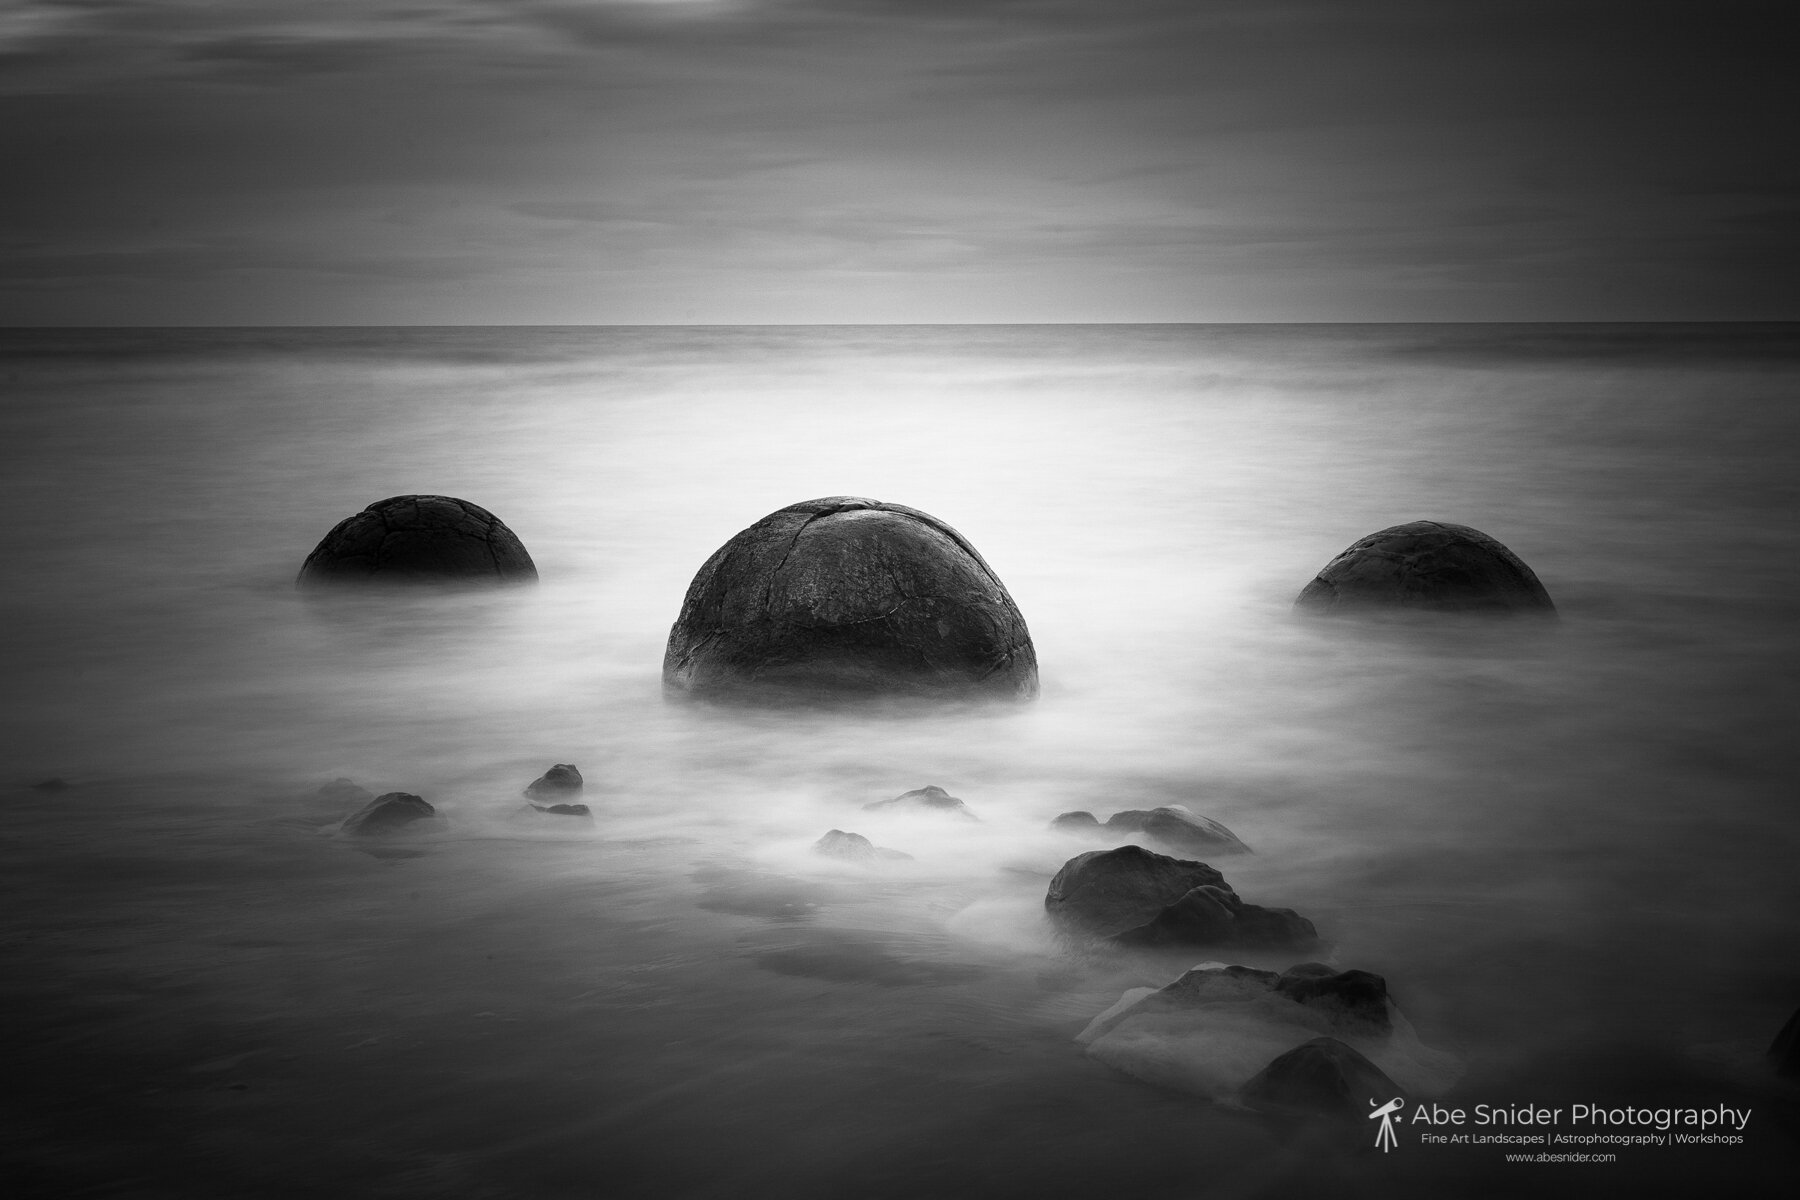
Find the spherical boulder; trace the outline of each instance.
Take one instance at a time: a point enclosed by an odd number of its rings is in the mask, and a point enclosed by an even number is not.
[[[1299,609],[1321,615],[1382,609],[1401,609],[1470,612],[1555,612],[1554,604],[1531,568],[1499,541],[1471,527],[1424,519],[1387,528],[1360,539],[1338,555],[1301,591],[1294,605]]]
[[[1026,624],[1003,584],[970,543],[952,527],[920,510],[858,497],[828,497],[789,505],[741,531],[711,556],[693,579],[668,640],[662,675],[669,695],[735,700],[803,700],[896,696],[1027,699],[1037,694],[1037,661]]]
[[[402,495],[378,501],[336,525],[305,559],[295,583],[304,588],[367,584],[396,585],[533,583],[538,579],[534,562],[516,535],[490,511],[468,501],[440,495]]]

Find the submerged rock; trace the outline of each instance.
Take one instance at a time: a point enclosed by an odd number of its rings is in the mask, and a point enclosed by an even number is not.
[[[59,777],[53,777],[31,785],[31,790],[50,793],[55,793],[68,790],[71,786],[67,781]]]
[[[911,860],[913,856],[902,852],[876,846],[865,837],[855,833],[832,829],[825,834],[812,848],[815,853],[848,861]]]
[[[1468,526],[1425,520],[1390,527],[1363,537],[1338,555],[1299,593],[1295,608],[1317,614],[1336,614],[1381,609],[1481,612],[1555,612],[1554,604],[1531,568],[1499,541]]]
[[[393,832],[422,819],[436,817],[436,810],[419,796],[400,792],[389,792],[378,797],[344,820],[340,828],[344,834],[369,835]]]
[[[1038,692],[1036,656],[1025,622],[1001,581],[968,541],[948,524],[919,510],[858,497],[837,496],[801,502],[776,511],[736,535],[710,557],[693,579],[669,636],[662,673],[668,693],[722,699],[779,701],[906,696],[1028,700]]]
[[[1313,924],[1289,909],[1271,909],[1242,902],[1217,870],[1206,864],[1163,856],[1133,844],[1106,851],[1092,851],[1069,860],[1051,881],[1045,899],[1046,910],[1058,921],[1127,946],[1233,946],[1284,948],[1310,946],[1318,940]]]
[[[1335,1038],[1322,1035],[1277,1057],[1242,1087],[1240,1097],[1245,1106],[1271,1114],[1361,1120],[1369,1116],[1371,1098],[1380,1103],[1403,1097],[1403,1090],[1388,1075],[1355,1048]]]
[[[1116,813],[1105,822],[1105,829],[1126,832],[1141,832],[1158,841],[1177,849],[1205,853],[1250,853],[1250,849],[1229,829],[1211,818],[1194,815],[1182,806],[1165,806],[1150,810],[1127,810]]]
[[[555,764],[525,788],[524,795],[540,807],[546,804],[565,804],[568,798],[577,795],[582,791],[584,784],[581,774],[574,764]]]
[[[312,796],[323,804],[335,805],[341,808],[364,805],[374,798],[374,794],[346,777],[340,777],[319,787]]]
[[[1050,829],[1068,832],[1094,832],[1100,828],[1100,823],[1092,813],[1085,811],[1073,811],[1060,814],[1050,822]]]
[[[889,799],[865,804],[862,810],[875,812],[890,811],[930,811],[955,814],[971,820],[979,820],[973,812],[967,808],[962,800],[949,794],[943,788],[933,785],[928,785]]]
[[[1371,1096],[1437,1095],[1453,1084],[1463,1068],[1454,1056],[1426,1047],[1388,994],[1382,977],[1360,970],[1338,972],[1313,962],[1280,973],[1216,962],[1193,968],[1162,989],[1133,989],[1091,1022],[1076,1039],[1092,1057],[1152,1083],[1218,1099],[1232,1098],[1296,1046],[1323,1036],[1349,1046],[1386,1076],[1389,1090],[1356,1097],[1360,1105]],[[1296,1078],[1316,1069],[1328,1084],[1336,1070],[1345,1081],[1361,1078],[1342,1057],[1314,1052],[1276,1071],[1257,1094],[1274,1105],[1305,1097],[1307,1090],[1284,1091]]]
[[[538,579],[534,563],[517,536],[490,511],[463,499],[436,495],[402,495],[378,501],[336,525],[303,562],[295,584],[303,588],[374,584],[390,585],[532,583]]]
[[[585,804],[573,804],[559,803],[548,805],[532,805],[537,812],[555,815],[578,817],[591,817],[591,808]]]

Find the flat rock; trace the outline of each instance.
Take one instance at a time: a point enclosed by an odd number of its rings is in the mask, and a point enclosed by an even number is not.
[[[894,812],[917,811],[953,814],[972,820],[979,819],[960,799],[949,794],[942,788],[934,785],[928,785],[890,799],[872,802],[864,805],[862,810],[873,812]]]
[[[1245,1106],[1263,1112],[1288,1116],[1311,1116],[1358,1121],[1368,1119],[1371,1098],[1379,1104],[1404,1096],[1402,1088],[1357,1049],[1335,1038],[1324,1035],[1304,1043],[1277,1057],[1242,1086],[1239,1097]]]
[[[533,583],[538,579],[534,562],[516,535],[496,515],[469,501],[441,495],[401,495],[378,501],[337,524],[305,559],[295,583],[306,589],[366,585],[423,585]]]
[[[340,828],[343,833],[357,835],[374,835],[394,832],[422,819],[436,817],[436,810],[419,796],[400,792],[390,792],[377,797],[355,813],[345,819]]]
[[[889,697],[1030,699],[1038,690],[1036,655],[1025,622],[1002,582],[967,539],[940,519],[910,507],[859,497],[837,496],[799,502],[770,514],[728,540],[696,573],[668,639],[662,674],[668,694],[734,701],[785,702]]]
[[[1421,520],[1382,529],[1355,542],[1329,562],[1296,598],[1295,607],[1308,613],[1331,615],[1383,609],[1401,609],[1465,612],[1533,612],[1554,615],[1555,605],[1531,568],[1501,542],[1478,530],[1458,524]]]
[[[1463,1067],[1455,1057],[1426,1046],[1388,994],[1381,976],[1357,970],[1339,972],[1317,963],[1302,964],[1283,973],[1208,962],[1191,969],[1165,987],[1132,989],[1092,1021],[1076,1039],[1092,1057],[1149,1082],[1217,1099],[1232,1099],[1276,1058],[1312,1039],[1329,1036],[1355,1049],[1395,1083],[1384,1099],[1402,1092],[1416,1096],[1438,1096],[1455,1082]]]

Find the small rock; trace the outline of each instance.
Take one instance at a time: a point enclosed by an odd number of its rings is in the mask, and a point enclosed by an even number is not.
[[[952,812],[971,820],[979,820],[965,805],[962,800],[950,795],[943,788],[933,785],[928,785],[891,799],[868,803],[863,806],[864,811],[923,810],[943,812]]]
[[[897,851],[875,846],[867,838],[855,833],[832,829],[811,847],[816,854],[852,861],[871,861],[879,859],[898,860],[911,860],[913,856]]]
[[[340,828],[345,833],[360,835],[382,834],[395,831],[418,820],[436,816],[436,810],[419,796],[400,792],[389,792],[375,799],[345,820]]]
[[[532,805],[535,811],[548,814],[581,817],[591,817],[591,809],[585,804],[554,804],[550,805]]]
[[[1085,811],[1073,811],[1058,815],[1050,824],[1050,829],[1068,832],[1090,832],[1100,828],[1100,823],[1092,813]]]
[[[1246,1106],[1263,1112],[1287,1116],[1313,1116],[1357,1120],[1367,1119],[1372,1105],[1403,1097],[1403,1091],[1388,1075],[1356,1049],[1333,1037],[1317,1037],[1277,1057],[1242,1087],[1239,1097]]]
[[[584,784],[581,774],[574,764],[555,764],[524,789],[524,794],[535,802],[560,803],[582,791]]]

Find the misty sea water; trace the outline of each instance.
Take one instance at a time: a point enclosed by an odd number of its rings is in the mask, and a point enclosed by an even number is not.
[[[872,1196],[1421,1194],[1472,1187],[1591,1190],[1562,1166],[1513,1185],[1499,1154],[1419,1146],[1372,1153],[1373,1131],[1299,1129],[1138,1081],[1083,1055],[1073,1036],[1130,987],[1159,986],[1210,955],[1101,955],[1058,940],[1041,910],[1049,876],[1087,844],[1046,828],[1056,814],[1184,804],[1231,827],[1256,853],[1214,862],[1246,900],[1305,913],[1329,943],[1312,958],[1380,973],[1424,1040],[1466,1063],[1455,1103],[1731,1104],[1756,1110],[1744,1146],[1641,1151],[1603,1169],[1639,1191],[1759,1185],[1793,1171],[1797,1103],[1760,1057],[1800,1000],[1796,665],[1800,665],[1800,327],[1789,325],[1164,326],[0,330],[0,489],[8,514],[0,832],[5,1161],[21,1195]],[[1043,694],[1030,705],[917,714],[725,711],[663,702],[661,650],[692,572],[733,533],[789,502],[843,493],[912,505],[955,525],[1004,579],[1035,637]],[[1560,609],[1557,622],[1298,619],[1293,596],[1332,555],[1371,530],[1424,517],[1476,526],[1529,562]],[[533,589],[312,603],[292,587],[301,559],[337,521],[377,499],[410,491],[462,496],[501,516],[532,552],[542,581]],[[368,845],[330,835],[344,811],[315,793],[334,778],[422,795],[446,817],[436,832]],[[555,761],[579,765],[595,820],[557,824],[524,812],[519,790]],[[863,812],[862,805],[933,783],[966,800],[977,823]],[[914,856],[878,869],[831,863],[808,851],[832,827]],[[1308,955],[1233,957],[1280,969]]]

